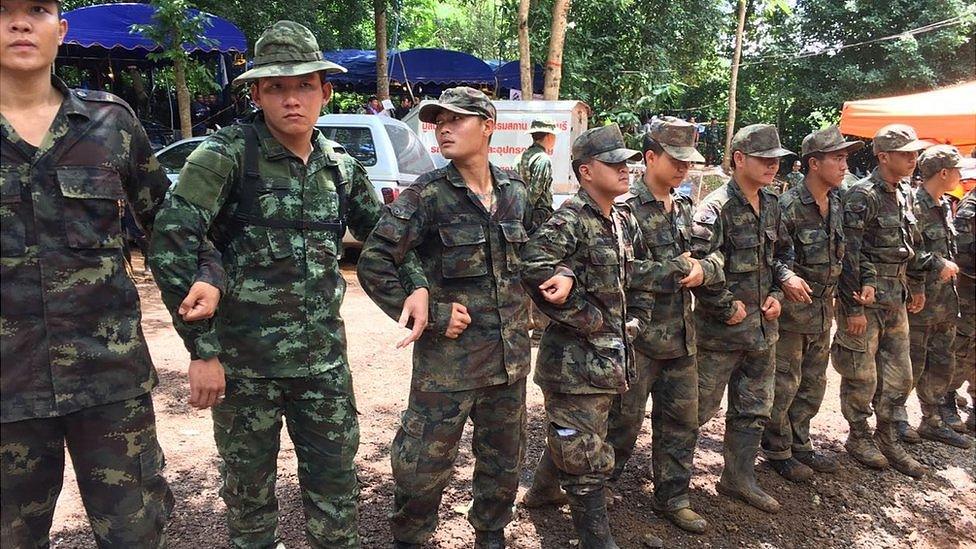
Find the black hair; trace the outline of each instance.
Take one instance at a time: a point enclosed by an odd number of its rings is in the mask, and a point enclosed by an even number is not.
[[[548,132],[535,132],[530,135],[535,143],[545,138],[546,135],[549,135]]]
[[[822,162],[826,156],[826,153],[822,152],[813,152],[809,153],[801,158],[801,168],[803,173],[805,174],[809,173],[809,160],[812,158],[816,158],[818,162]]]
[[[642,152],[645,156],[648,151],[652,151],[655,155],[659,156],[665,152],[661,144],[651,137],[649,133],[645,133],[642,142]]]

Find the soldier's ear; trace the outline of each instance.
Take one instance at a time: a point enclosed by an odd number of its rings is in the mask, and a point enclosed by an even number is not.
[[[327,81],[322,83],[323,99],[323,106],[329,103],[333,94],[333,85]]]

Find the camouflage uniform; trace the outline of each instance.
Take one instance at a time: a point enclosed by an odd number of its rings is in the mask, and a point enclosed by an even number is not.
[[[954,399],[956,391],[968,380],[968,391],[972,402],[976,403],[976,282],[976,237],[976,191],[970,190],[958,206],[953,224],[957,235],[957,263],[960,269],[956,282],[959,298],[960,314],[956,324],[956,336],[953,349],[955,364],[953,376],[944,399],[944,406],[950,405],[948,399]],[[961,421],[955,429],[964,430]],[[951,406],[955,409],[954,401]]]
[[[365,242],[358,265],[359,279],[366,293],[392,318],[397,319],[410,290],[397,281],[397,270],[411,251],[418,254],[430,293],[429,327],[414,346],[412,379],[408,405],[390,451],[395,482],[392,533],[396,541],[406,544],[424,544],[438,524],[437,509],[451,476],[465,422],[470,417],[474,424],[473,450],[476,460],[473,482],[473,503],[467,517],[477,532],[500,532],[511,519],[525,439],[525,379],[529,371],[530,351],[526,295],[519,283],[519,253],[531,229],[535,208],[528,202],[526,186],[515,172],[490,166],[496,206],[489,212],[470,189],[452,162],[446,167],[423,174],[389,206],[371,237]],[[494,119],[494,107],[483,93],[467,87],[446,89],[438,102],[419,114],[422,120],[431,122],[440,108]],[[444,336],[454,302],[464,305],[473,321],[457,339]]]
[[[793,188],[801,185],[804,179],[804,173],[797,171],[792,171],[785,176],[785,181],[783,187],[783,193]]]
[[[166,543],[163,529],[173,505],[173,496],[160,472],[164,459],[157,440],[150,391],[158,381],[140,325],[139,297],[123,256],[122,207],[127,202],[145,231],[151,234],[155,216],[169,183],[153,154],[145,133],[127,104],[109,93],[68,89],[59,79],[52,82],[64,100],[41,144],[36,148],[20,138],[8,120],[0,115],[0,221],[0,268],[2,284],[0,404],[3,547],[46,547],[54,509],[62,484],[65,444],[71,453],[83,501],[99,547],[158,547]],[[222,274],[193,264],[189,275],[222,286]]]
[[[314,129],[307,164],[273,138],[260,111],[250,123],[225,127],[202,143],[188,158],[167,206],[160,213],[150,262],[176,326],[193,358],[219,357],[227,376],[226,399],[213,407],[215,441],[223,462],[221,494],[227,506],[231,543],[236,547],[266,547],[278,544],[276,486],[278,445],[283,414],[296,449],[309,543],[316,547],[357,547],[357,483],[354,459],[360,438],[340,306],[347,286],[338,268],[344,222],[356,238],[364,241],[380,218],[380,204],[362,165]],[[198,241],[217,241],[228,273],[229,285],[214,319],[188,324],[181,322],[176,311],[191,279]],[[335,70],[323,60],[288,65],[281,60],[298,49],[322,59],[310,30],[286,20],[268,29],[257,42],[255,69],[237,80],[283,74]],[[252,130],[254,151],[245,154]]]

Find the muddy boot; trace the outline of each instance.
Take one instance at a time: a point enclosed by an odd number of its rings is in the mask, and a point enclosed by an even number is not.
[[[653,508],[655,513],[666,518],[675,525],[685,531],[697,534],[703,534],[707,528],[707,521],[688,506],[672,510],[654,500]]]
[[[814,474],[814,470],[796,459],[792,457],[791,458],[780,460],[768,460],[773,470],[786,479],[796,483],[804,482],[810,479]]]
[[[884,469],[888,467],[889,463],[887,459],[878,448],[871,436],[866,422],[859,424],[851,425],[849,435],[844,447],[850,455],[857,461],[870,468],[879,469]]]
[[[930,409],[927,407],[923,409],[923,418],[918,428],[918,432],[921,438],[953,446],[964,449],[968,449],[972,447],[972,443],[969,438],[951,429],[942,421],[937,409]]]
[[[527,508],[538,508],[546,506],[561,506],[570,502],[558,483],[558,471],[546,449],[541,457],[534,474],[532,485],[522,498],[522,505]]]
[[[765,493],[757,484],[755,474],[755,462],[761,438],[761,433],[734,431],[726,431],[723,453],[724,465],[722,475],[716,486],[717,492],[728,497],[738,499],[752,506],[769,513],[775,513],[779,511],[780,505],[773,497]]]
[[[946,426],[957,432],[962,433],[966,432],[966,426],[959,415],[956,399],[956,391],[950,391],[944,396],[943,401],[939,406],[940,415]]]
[[[584,493],[577,492],[578,488],[568,494],[570,501],[571,516],[579,541],[579,549],[619,549],[611,534],[608,520],[604,490],[599,487],[586,487],[581,489],[589,491]]]
[[[475,545],[475,549],[505,549],[505,543],[504,530],[486,531],[476,530]]]
[[[817,472],[822,473],[833,473],[839,470],[839,466],[836,460],[814,451],[802,452],[793,451],[793,458]]]
[[[908,476],[919,478],[925,475],[925,467],[910,455],[901,444],[895,431],[895,426],[891,423],[886,423],[879,420],[874,438],[879,449],[894,469]]]
[[[896,421],[894,424],[899,440],[908,444],[919,444],[922,440],[918,432],[906,421]]]

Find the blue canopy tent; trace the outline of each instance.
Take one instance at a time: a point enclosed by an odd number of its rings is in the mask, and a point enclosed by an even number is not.
[[[494,73],[489,65],[480,59],[467,53],[449,50],[423,48],[389,52],[388,68],[392,89],[411,87],[415,94],[423,93],[432,94],[443,88],[455,85],[468,85],[478,87],[494,87],[495,80]],[[375,92],[376,78],[376,55],[374,50],[335,50],[323,52],[325,58],[344,66],[349,72],[329,77],[337,87],[364,92]]]
[[[511,89],[521,90],[520,62],[517,60],[506,63],[500,66],[495,72],[498,90]],[[534,92],[541,92],[544,81],[544,76],[542,67],[537,64],[533,64],[533,71],[532,86]]]

